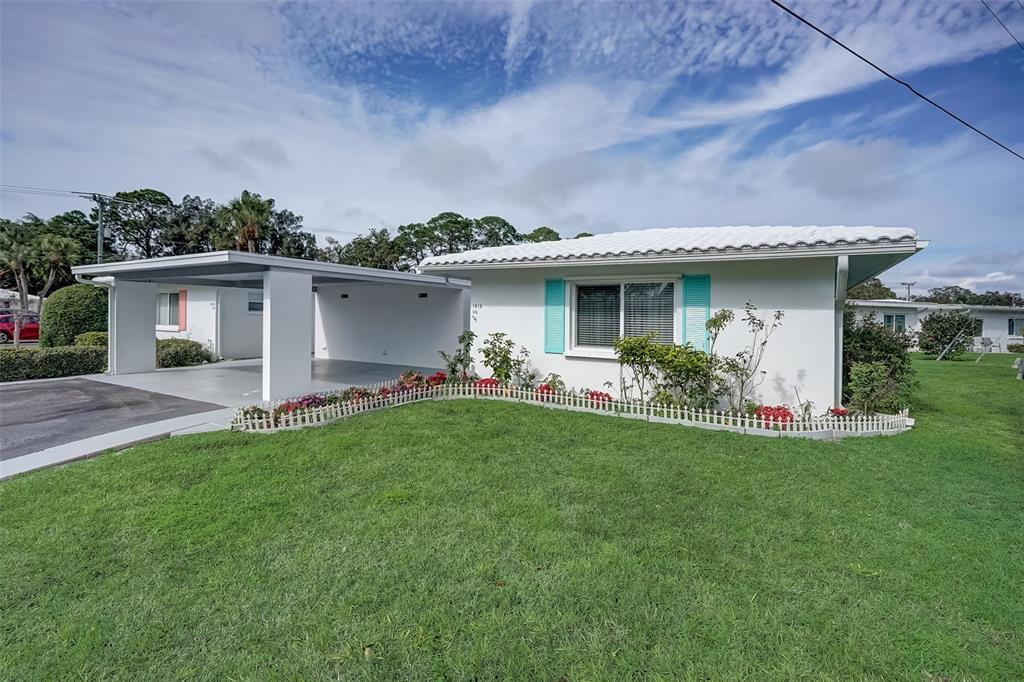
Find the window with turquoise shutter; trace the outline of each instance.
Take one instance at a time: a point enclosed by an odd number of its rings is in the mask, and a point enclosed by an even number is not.
[[[683,306],[682,337],[683,343],[690,343],[693,347],[706,352],[710,351],[710,340],[706,325],[710,315],[710,275],[687,275],[682,278],[683,294]]]
[[[544,304],[544,353],[554,353],[559,354],[564,353],[565,345],[565,281],[560,279],[545,280]]]

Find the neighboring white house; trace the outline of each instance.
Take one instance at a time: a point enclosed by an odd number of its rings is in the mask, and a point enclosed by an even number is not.
[[[976,322],[976,327],[968,332],[973,338],[989,338],[993,343],[992,349],[1006,351],[1007,343],[1021,343],[1024,336],[1024,308],[1020,307],[929,303],[909,301],[897,299],[885,300],[853,300],[849,302],[865,313],[871,314],[891,329],[915,332],[920,330],[921,321],[930,314],[937,311],[957,310],[969,312]]]
[[[233,251],[207,253],[73,267],[77,279],[109,288],[109,365],[112,375],[154,371],[156,338],[188,338],[204,344],[220,359],[262,358],[262,395],[267,400],[299,395],[310,391],[312,357],[422,367],[439,367],[438,349],[453,349],[469,322],[469,282],[452,278],[372,269]]]
[[[6,289],[0,289],[0,311],[7,311],[16,309],[20,307],[20,295],[18,291]],[[39,311],[39,297],[35,295],[30,294],[26,297],[29,311]]]
[[[569,240],[487,248],[426,258],[418,268],[425,273],[471,278],[471,327],[480,341],[493,332],[504,332],[530,352],[530,361],[540,374],[557,373],[572,387],[599,389],[606,381],[618,387],[621,373],[611,345],[616,338],[656,332],[660,340],[709,347],[705,323],[711,314],[725,308],[736,310],[737,318],[720,338],[715,352],[732,356],[750,343],[750,336],[741,319],[745,303],[751,302],[765,320],[777,309],[785,313],[783,324],[770,341],[761,369],[767,372],[758,392],[762,402],[794,404],[798,398],[812,401],[819,410],[841,403],[842,312],[847,289],[880,273],[925,247],[912,229],[868,227],[763,227],[679,228],[630,231]]]

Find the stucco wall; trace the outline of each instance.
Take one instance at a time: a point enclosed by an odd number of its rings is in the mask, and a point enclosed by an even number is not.
[[[314,345],[315,357],[427,367],[442,367],[438,349],[452,350],[457,346],[457,337],[467,327],[469,295],[465,290],[397,285],[361,284],[339,285],[319,286],[315,296]],[[418,296],[426,292],[426,299]]]
[[[182,330],[172,330],[165,327],[156,326],[156,337],[161,339],[176,338],[193,340],[201,343],[209,349],[213,349],[216,336],[216,287],[190,287],[163,285],[158,285],[157,289],[158,293],[177,293],[182,289],[187,289],[185,310],[186,318],[186,328]],[[155,309],[152,316],[155,324],[156,314]]]
[[[177,338],[193,340],[201,343],[212,351],[219,351],[221,359],[240,359],[260,357],[262,350],[262,313],[248,313],[248,293],[255,293],[262,297],[262,293],[257,289],[227,288],[196,286],[181,287],[175,286],[158,286],[158,293],[174,293],[183,288],[187,290],[186,305],[186,328],[182,330],[172,330],[156,326],[156,338]],[[218,307],[221,315],[220,334],[220,345],[216,344],[218,329],[217,321]]]
[[[752,301],[762,319],[769,319],[774,309],[785,311],[783,325],[770,340],[761,369],[768,371],[757,392],[762,402],[795,404],[798,390],[800,400],[813,400],[816,410],[823,411],[834,404],[834,310],[835,260],[830,258],[782,260],[663,265],[509,269],[473,272],[471,323],[479,342],[491,332],[502,331],[530,351],[532,364],[542,376],[550,372],[559,373],[569,386],[597,388],[610,381],[617,393],[621,373],[617,361],[545,353],[543,341],[544,323],[543,307],[544,279],[590,277],[678,277],[684,274],[711,274],[711,313],[724,308],[734,309],[737,318],[721,336],[716,351],[730,356],[749,344],[751,337],[741,319],[745,302]],[[569,351],[569,295],[566,291],[566,346]],[[477,352],[477,371],[484,376],[490,375]],[[677,307],[676,336],[679,341],[679,311]]]
[[[262,292],[258,290],[237,288],[233,289],[225,288],[220,290],[221,337],[220,342],[220,353],[223,358],[240,359],[261,357],[262,351],[262,313],[248,313],[249,293],[262,296]]]

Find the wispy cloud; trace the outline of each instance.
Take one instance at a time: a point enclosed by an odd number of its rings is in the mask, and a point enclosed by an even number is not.
[[[814,111],[793,122],[786,112],[875,84],[879,76],[764,2],[683,3],[310,4],[204,3],[90,4],[4,3],[2,27],[2,182],[106,191],[146,186],[226,200],[247,186],[306,216],[307,227],[343,239],[353,232],[423,219],[443,210],[505,215],[523,230],[549,224],[567,233],[651,226],[762,223],[911,224],[938,246],[906,263],[937,282],[1001,276],[1005,263],[959,263],[956,272],[939,267],[968,253],[999,253],[1021,247],[1022,169],[1005,155],[951,126],[940,136],[898,135],[892,126],[924,120],[921,106],[909,100],[880,109],[873,96]],[[1007,37],[974,3],[852,2],[841,5],[799,2],[798,9],[901,74],[935,70],[999,51]],[[3,215],[85,208],[74,201],[39,204],[36,197],[1,196]]]

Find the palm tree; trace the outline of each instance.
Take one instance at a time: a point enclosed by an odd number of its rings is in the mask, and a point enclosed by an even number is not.
[[[49,292],[58,274],[63,268],[72,266],[80,260],[82,252],[82,247],[76,240],[56,234],[48,233],[42,235],[37,242],[37,255],[42,267],[47,269],[45,284],[39,293],[39,310],[40,314],[44,298]]]
[[[28,269],[38,256],[38,239],[35,232],[27,226],[3,220],[0,224],[0,266],[10,271],[17,284],[19,295],[19,307],[15,314],[14,344],[19,345],[23,314],[28,308]]]
[[[240,196],[233,199],[221,209],[218,215],[218,220],[222,227],[229,231],[233,237],[238,248],[245,246],[250,253],[255,253],[261,239],[265,237],[271,221],[274,205],[274,199],[262,199],[259,194],[243,190]]]

